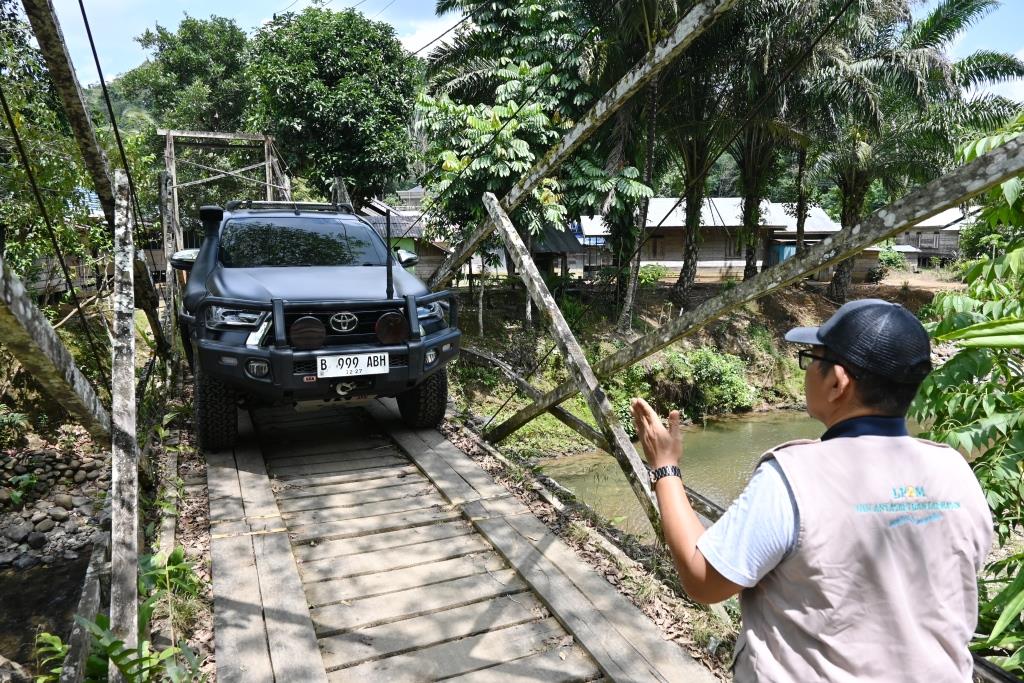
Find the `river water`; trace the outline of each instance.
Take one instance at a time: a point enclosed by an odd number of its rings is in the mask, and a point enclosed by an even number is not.
[[[819,437],[824,430],[822,425],[800,411],[775,411],[719,419],[686,428],[684,438],[684,451],[681,467],[687,486],[701,493],[724,506],[728,506],[745,486],[759,457],[770,448],[788,440]],[[604,451],[597,450],[539,462],[543,472],[574,492],[579,498],[623,530],[653,540],[653,531],[616,461]]]

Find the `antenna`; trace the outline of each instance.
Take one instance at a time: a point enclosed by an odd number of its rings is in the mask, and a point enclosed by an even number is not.
[[[394,256],[391,243],[392,238],[391,225],[391,211],[389,208],[385,214],[385,225],[387,248],[387,253],[386,288],[386,298],[389,300],[393,298],[394,291],[393,278],[393,264]]]
[[[337,209],[346,209],[350,213],[354,213],[354,209],[344,180],[341,176],[336,176],[333,181],[331,187],[331,201]]]

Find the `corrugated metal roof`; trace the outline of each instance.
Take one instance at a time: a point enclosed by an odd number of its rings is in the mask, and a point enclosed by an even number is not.
[[[566,228],[556,228],[545,224],[541,234],[532,237],[531,247],[532,253],[545,254],[554,253],[558,254],[565,253],[582,253],[583,249],[575,235]]]
[[[405,236],[415,239],[422,239],[425,227],[425,221],[415,216],[392,214],[391,219],[391,230],[393,238],[397,238],[405,234],[408,229],[409,233]],[[362,215],[359,217],[371,224],[383,238],[386,231],[386,217],[379,215]]]

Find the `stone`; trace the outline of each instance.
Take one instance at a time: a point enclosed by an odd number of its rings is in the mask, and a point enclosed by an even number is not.
[[[69,512],[63,508],[56,507],[49,509],[49,514],[50,518],[59,521],[66,521],[69,517]]]
[[[0,487],[0,506],[5,505],[9,502],[11,497],[11,490],[5,487]]]
[[[32,678],[28,672],[20,665],[0,655],[0,682],[5,683],[32,683]]]
[[[78,553],[71,551],[65,551],[62,557],[66,560],[75,560],[79,557]]]
[[[14,561],[13,565],[16,569],[23,570],[34,566],[39,563],[39,558],[33,555],[23,554]]]
[[[36,512],[31,515],[30,521],[32,524],[36,524],[47,518],[48,516],[46,512],[41,510],[37,510]]]
[[[34,531],[28,535],[27,541],[30,548],[36,549],[40,549],[47,543],[47,536],[43,533]]]
[[[77,469],[82,465],[81,461],[76,459],[72,459],[72,460],[68,462],[68,467],[72,469]]]
[[[86,480],[87,472],[83,470],[79,470],[74,474],[73,481],[76,483],[81,483]]]
[[[89,503],[90,498],[83,496],[72,496],[71,501],[72,499],[72,504],[76,507],[78,507]]]
[[[89,460],[82,463],[81,469],[87,470],[91,470],[95,469],[99,464],[93,460]]]
[[[45,564],[50,564],[55,560],[54,556],[49,554],[45,554],[40,557],[40,560]]]
[[[90,480],[94,480],[100,477],[102,473],[100,470],[92,470],[87,473],[86,477]]]
[[[7,538],[16,543],[21,543],[28,535],[32,530],[32,525],[25,521],[20,521],[9,525],[4,531],[4,534]]]
[[[5,566],[10,564],[17,558],[19,553],[16,551],[7,551],[9,552],[0,553],[0,567]]]
[[[53,502],[66,510],[71,510],[74,506],[72,497],[68,494],[58,494],[53,497]]]
[[[94,514],[94,510],[91,505],[85,504],[87,505],[82,505],[76,508],[79,514],[80,514],[84,517],[90,517]]]
[[[14,472],[19,475],[28,473],[28,469],[25,466],[21,465],[16,465],[14,468]]]
[[[35,526],[35,531],[44,533],[50,531],[56,526],[56,522],[52,519],[46,518],[37,523]]]

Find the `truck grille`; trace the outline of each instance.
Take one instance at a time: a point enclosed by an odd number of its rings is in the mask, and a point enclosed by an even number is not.
[[[286,329],[290,330],[293,323],[299,318],[309,316],[317,318],[324,325],[327,335],[324,342],[324,346],[359,344],[368,344],[379,343],[374,329],[377,321],[385,313],[395,312],[404,313],[403,308],[397,306],[388,308],[355,310],[347,311],[357,316],[357,322],[353,330],[342,332],[331,328],[331,319],[335,314],[345,312],[344,309],[336,311],[325,311],[303,312],[288,311],[285,315]]]

